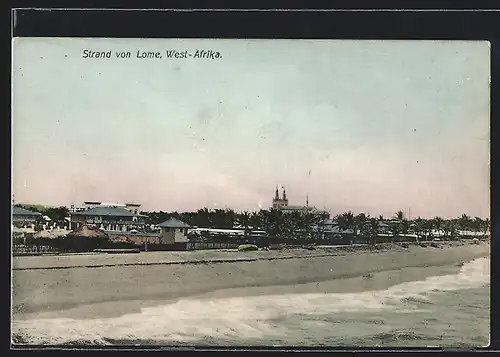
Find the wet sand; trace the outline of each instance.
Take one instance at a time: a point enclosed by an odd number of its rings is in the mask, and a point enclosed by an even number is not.
[[[459,270],[459,264],[473,259],[489,255],[489,243],[438,248],[412,246],[408,249],[371,252],[332,252],[326,249],[314,251],[299,250],[282,252],[163,252],[116,256],[104,255],[57,257],[25,257],[13,258],[13,313],[15,318],[23,318],[35,313],[38,317],[56,314],[60,317],[87,318],[94,316],[112,316],[139,311],[143,307],[190,297],[218,298],[217,297],[310,292],[351,292],[382,289],[404,282],[423,279],[428,276],[450,274]],[[95,267],[81,267],[84,263]],[[220,261],[215,264],[210,259]],[[249,261],[236,261],[243,258]]]

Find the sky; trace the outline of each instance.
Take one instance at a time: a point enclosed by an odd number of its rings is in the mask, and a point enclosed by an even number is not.
[[[276,186],[285,186],[290,204],[304,205],[308,195],[310,204],[335,214],[350,211],[389,216],[399,209],[410,213],[410,217],[454,217],[464,213],[473,216],[489,217],[489,108],[490,48],[488,42],[421,41],[121,39],[16,38],[13,42],[12,134],[13,140],[12,185],[15,202],[51,205],[79,205],[88,200],[123,203],[131,201],[141,203],[143,210],[190,211],[205,207],[250,210],[270,207]],[[186,51],[195,55],[196,49],[218,51],[221,58],[165,58],[168,50]],[[85,50],[111,52],[112,58],[82,58]],[[136,51],[159,51],[163,58],[136,58]],[[131,58],[117,59],[115,52],[131,51]]]

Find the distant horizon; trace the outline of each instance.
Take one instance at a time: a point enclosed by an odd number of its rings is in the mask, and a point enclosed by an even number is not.
[[[400,210],[414,217],[457,217],[461,215],[490,218],[489,124],[490,120],[490,47],[486,41],[249,40],[32,38],[18,38],[13,42],[12,163],[12,189],[16,202],[54,206],[80,205],[90,199],[111,203],[138,202],[144,211],[192,212],[202,208],[230,208],[236,211],[252,211],[270,208],[276,186],[286,186],[289,205],[304,205],[308,194],[310,205],[337,214],[349,211],[387,217]],[[220,52],[218,59],[131,59],[82,58],[82,50],[103,51],[193,51],[201,48]]]

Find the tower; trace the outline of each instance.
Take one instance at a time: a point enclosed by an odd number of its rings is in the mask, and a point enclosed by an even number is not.
[[[280,199],[278,188],[279,187],[276,187],[275,196],[273,199],[272,204],[272,208],[277,209],[282,208],[280,207],[288,206],[288,200],[286,196],[286,192],[284,186],[283,189],[283,195]]]

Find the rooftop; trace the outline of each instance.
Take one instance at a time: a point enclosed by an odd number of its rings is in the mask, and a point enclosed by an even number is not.
[[[110,206],[99,206],[93,208],[73,213],[74,215],[95,216],[110,216],[131,217],[146,217],[143,215],[137,214],[126,209],[122,207]]]
[[[38,216],[42,215],[40,213],[31,211],[20,207],[14,206],[12,208],[12,214],[14,215],[33,216]]]
[[[279,208],[279,209],[284,210],[316,210],[316,208],[311,206],[292,205],[291,205],[286,206],[280,207]]]
[[[158,226],[162,228],[191,228],[191,226],[175,218],[171,218],[166,221],[159,224]]]

